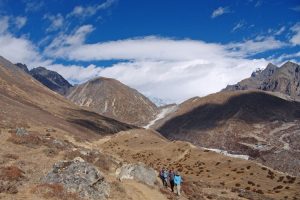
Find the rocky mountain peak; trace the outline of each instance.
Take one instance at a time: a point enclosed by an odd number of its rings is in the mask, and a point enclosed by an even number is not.
[[[32,69],[29,73],[36,79],[44,85],[50,89],[60,94],[65,95],[72,86],[70,83],[59,74],[57,72],[49,70],[43,67],[39,67]]]
[[[283,94],[288,95],[295,99],[300,99],[300,66],[297,64],[289,61],[284,64],[280,68],[270,62],[264,70],[257,70],[256,72],[252,73],[251,77],[243,80],[234,85],[229,85],[222,91],[252,90],[262,90],[267,91],[278,92]]]

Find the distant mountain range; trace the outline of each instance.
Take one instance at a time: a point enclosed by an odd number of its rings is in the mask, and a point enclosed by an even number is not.
[[[73,102],[79,105],[105,116],[127,123],[140,126],[143,126],[155,118],[156,115],[159,111],[158,107],[147,98],[136,90],[129,87],[114,79],[101,77],[94,79],[82,84],[73,87],[70,83],[59,74],[57,72],[49,70],[43,67],[34,68],[29,71],[25,64],[17,63],[16,65],[25,72],[29,74],[44,85],[50,89],[66,97]]]

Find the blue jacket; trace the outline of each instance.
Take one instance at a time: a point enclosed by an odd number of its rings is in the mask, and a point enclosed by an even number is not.
[[[176,185],[180,185],[182,181],[182,180],[181,176],[177,175],[176,174],[174,178],[174,182]]]

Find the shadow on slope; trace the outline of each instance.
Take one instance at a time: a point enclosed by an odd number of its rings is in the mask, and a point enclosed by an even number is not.
[[[239,120],[248,123],[271,122],[276,120],[285,122],[294,120],[300,118],[300,102],[291,102],[269,94],[261,92],[250,92],[231,97],[224,104],[212,104],[208,103],[201,105],[182,115],[172,118],[163,124],[163,125],[157,130],[163,134],[172,134],[169,132],[180,132],[180,130],[188,131],[195,130],[208,130],[224,124],[230,119]]]
[[[68,116],[67,121],[77,126],[85,128],[99,134],[111,134],[130,129],[135,128],[137,128],[135,126],[126,124],[110,118],[102,116],[94,112],[89,111],[81,109],[82,110],[68,109],[67,108]]]

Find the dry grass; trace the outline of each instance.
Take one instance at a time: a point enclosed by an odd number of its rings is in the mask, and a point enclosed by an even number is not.
[[[0,180],[7,181],[19,181],[23,179],[24,177],[24,172],[22,170],[15,166],[10,166],[8,167],[1,167],[0,170]]]
[[[8,153],[6,154],[5,155],[4,153],[3,158],[5,158],[13,160],[18,160],[19,158],[19,156],[14,154]]]
[[[33,193],[44,198],[48,198],[62,200],[79,200],[81,199],[77,194],[66,191],[62,185],[58,184],[41,184],[32,189],[32,193]]]
[[[34,134],[30,134],[21,136],[16,135],[15,133],[11,133],[11,137],[7,139],[9,140],[7,141],[14,143],[14,144],[23,145],[30,147],[34,147],[38,146],[42,144],[42,140],[41,139],[38,135]]]
[[[0,170],[0,193],[3,193],[14,194],[18,193],[18,188],[17,188],[20,184],[20,180],[21,182],[24,178],[25,180],[24,172],[17,167],[15,166],[10,166],[8,167],[1,167]]]

